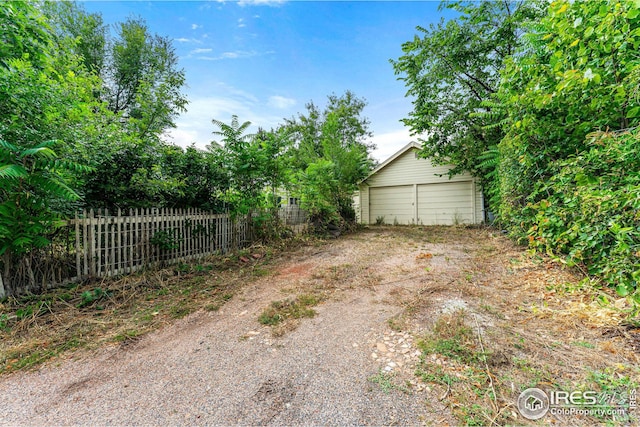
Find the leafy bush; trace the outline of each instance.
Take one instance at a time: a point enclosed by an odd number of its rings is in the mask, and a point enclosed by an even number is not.
[[[530,204],[523,213],[532,219],[527,232],[531,247],[556,255],[563,255],[570,265],[586,264],[588,274],[600,276],[605,283],[616,288],[620,295],[625,295],[635,290],[640,280],[640,183],[638,168],[640,162],[640,132],[637,128],[630,132],[620,134],[600,133],[591,135],[587,138],[590,149],[552,165],[558,171],[553,177],[536,185],[533,194],[546,197],[536,203]]]

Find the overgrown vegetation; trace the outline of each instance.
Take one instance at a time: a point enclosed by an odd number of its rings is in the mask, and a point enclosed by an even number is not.
[[[130,18],[116,24],[111,32],[99,13],[87,13],[78,2],[4,2],[0,15],[0,138],[0,249],[8,290],[0,289],[0,296],[12,292],[10,276],[15,258],[47,245],[60,220],[70,217],[81,207],[115,210],[137,208],[198,208],[219,212],[229,210],[233,216],[250,214],[255,220],[258,237],[266,241],[291,235],[279,224],[277,209],[282,205],[282,198],[299,200],[321,233],[328,227],[347,228],[356,220],[350,200],[356,185],[371,169],[368,120],[361,115],[366,102],[347,90],[343,95],[330,95],[323,111],[310,102],[306,113],[285,121],[278,129],[248,134],[249,122],[242,122],[234,115],[229,123],[213,118],[214,135],[221,139],[204,150],[172,146],[162,136],[175,125],[175,119],[186,110],[188,102],[182,91],[186,81],[170,38],[151,32],[142,18]],[[153,243],[166,251],[172,246],[167,230],[158,232]]]
[[[415,99],[413,111],[405,121],[415,133],[426,132],[423,153],[441,163],[454,163],[456,171],[467,170],[483,179],[485,193],[490,196],[490,209],[515,240],[529,243],[532,249],[546,252],[580,268],[592,277],[616,289],[620,295],[633,295],[637,300],[640,274],[640,237],[638,233],[639,143],[640,106],[637,87],[640,82],[640,9],[637,3],[612,0],[597,2],[577,2],[560,0],[552,2],[486,2],[476,3],[444,2],[442,7],[456,10],[461,16],[440,25],[417,29],[425,35],[403,45],[404,54],[393,65]],[[445,95],[433,96],[434,91]]]

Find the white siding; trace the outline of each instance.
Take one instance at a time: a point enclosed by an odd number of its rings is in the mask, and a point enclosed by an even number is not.
[[[483,223],[485,218],[484,217],[485,213],[484,212],[484,197],[482,192],[482,188],[479,183],[476,182],[474,183],[475,187],[475,219],[476,219],[475,223],[478,224]]]
[[[369,224],[375,224],[378,218],[384,218],[384,223],[389,224],[413,224],[414,222],[413,185],[408,186],[399,186],[370,188],[370,203]]]
[[[449,166],[433,166],[430,160],[416,157],[417,149],[410,149],[392,162],[364,181],[364,184],[374,187],[432,183],[439,182],[466,181],[472,179],[468,173],[457,175],[450,179],[447,174],[451,167]]]
[[[354,209],[356,217],[356,221],[361,224],[361,219],[360,198],[360,194],[361,193],[357,192],[352,196],[353,203],[352,205]]]

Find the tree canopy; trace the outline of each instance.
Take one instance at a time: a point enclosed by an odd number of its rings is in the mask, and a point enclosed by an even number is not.
[[[530,1],[484,1],[479,2],[442,2],[439,10],[450,9],[458,12],[458,18],[441,22],[428,28],[417,27],[418,35],[402,45],[403,56],[391,61],[395,72],[407,87],[407,95],[413,99],[413,109],[403,121],[423,145],[422,155],[440,164],[453,164],[452,174],[468,171],[482,178],[481,155],[491,147],[496,145],[504,135],[499,127],[488,127],[491,119],[477,113],[492,109],[486,103],[498,89],[501,69],[506,58],[516,51],[525,24],[541,15],[542,9],[541,4]]]

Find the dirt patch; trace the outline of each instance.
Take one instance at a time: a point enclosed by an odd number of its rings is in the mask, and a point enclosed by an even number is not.
[[[244,254],[250,262],[229,258],[237,269],[191,268],[185,274],[159,277],[166,286],[130,289],[125,296],[151,321],[149,329],[105,326],[104,336],[124,335],[123,343],[96,339],[95,351],[75,351],[73,361],[58,358],[36,372],[19,372],[0,377],[0,424],[138,424],[204,425],[208,424],[365,425],[468,424],[496,425],[538,423],[577,424],[608,422],[621,425],[638,422],[633,413],[617,418],[548,415],[536,423],[521,417],[516,405],[520,392],[532,386],[547,390],[594,390],[604,396],[622,396],[639,385],[637,330],[623,323],[628,304],[607,291],[582,284],[580,275],[544,258],[532,257],[493,229],[454,227],[373,227],[358,233],[271,257],[265,248],[260,259]],[[281,321],[276,315],[294,318],[293,325],[274,335],[269,324]],[[195,307],[202,309],[177,321],[170,316]],[[44,318],[38,317],[23,332],[43,325]],[[167,311],[153,307],[166,297]],[[626,402],[608,401],[609,407]],[[153,294],[153,304],[144,303]],[[145,331],[160,327],[154,334]]]
[[[297,278],[301,278],[309,276],[311,273],[311,269],[313,265],[309,263],[301,263],[303,264],[294,265],[290,267],[285,268],[279,271],[280,276],[293,276]]]

